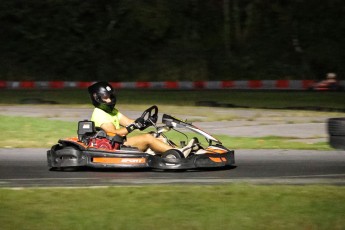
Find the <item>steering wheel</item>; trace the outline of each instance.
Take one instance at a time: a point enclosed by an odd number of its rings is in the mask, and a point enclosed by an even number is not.
[[[156,124],[158,119],[158,108],[155,104],[144,111],[140,118],[144,120],[144,126],[139,130],[142,130],[148,127]]]

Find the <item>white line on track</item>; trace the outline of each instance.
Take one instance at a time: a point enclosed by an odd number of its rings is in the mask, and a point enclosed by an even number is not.
[[[290,176],[283,176],[280,178],[302,178],[317,177],[344,177],[345,180],[345,174],[320,174],[318,175],[306,175]]]

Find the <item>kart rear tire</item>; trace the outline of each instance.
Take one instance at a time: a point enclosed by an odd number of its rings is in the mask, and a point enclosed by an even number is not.
[[[182,152],[176,149],[171,149],[167,151],[162,154],[162,158],[169,158],[176,159],[180,159],[184,158],[184,156]]]
[[[328,119],[327,128],[328,128],[328,132],[330,135],[331,136],[345,136],[345,117],[342,117],[338,118],[332,118]]]

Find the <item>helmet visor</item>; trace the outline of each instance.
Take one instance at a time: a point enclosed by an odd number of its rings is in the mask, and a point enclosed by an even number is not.
[[[104,93],[100,94],[100,101],[107,104],[110,103],[112,103],[114,100],[114,95],[111,93],[105,92],[107,93]]]
[[[100,103],[110,104],[110,105],[115,103],[115,96],[113,90],[110,86],[105,86],[107,87],[101,87],[98,93],[98,99]]]

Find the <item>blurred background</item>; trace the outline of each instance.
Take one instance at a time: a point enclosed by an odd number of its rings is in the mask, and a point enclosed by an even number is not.
[[[94,81],[98,80],[121,81],[235,80],[244,79],[309,79],[318,80],[323,78],[327,72],[336,72],[339,79],[344,79],[345,45],[345,5],[342,0],[323,1],[319,0],[142,0],[101,0],[95,1],[73,0],[2,0],[0,4],[0,80],[57,80]]]

